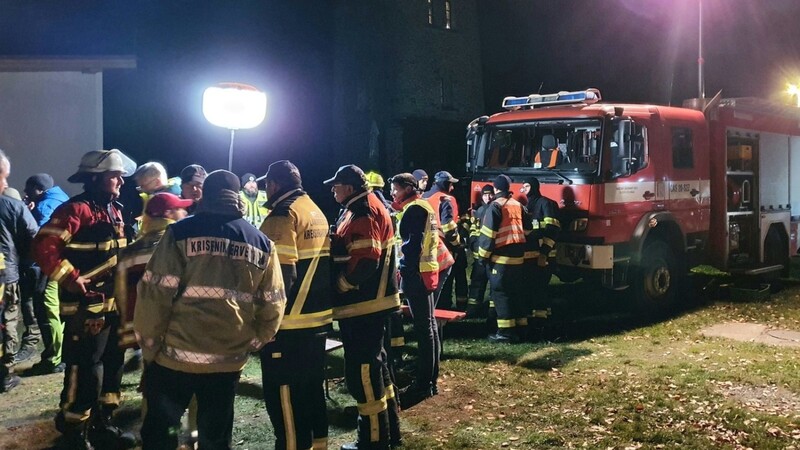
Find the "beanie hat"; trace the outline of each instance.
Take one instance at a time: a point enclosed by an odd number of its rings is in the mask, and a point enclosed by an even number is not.
[[[494,188],[502,192],[509,192],[512,181],[509,176],[505,175],[506,174],[501,174],[495,178],[493,184]]]
[[[38,173],[29,177],[26,181],[26,187],[30,186],[30,187],[44,191],[51,189],[54,185],[54,181],[51,175],[44,173]]]
[[[483,186],[481,190],[481,194],[494,194],[494,188],[491,184],[487,184]]]
[[[226,170],[217,170],[210,173],[205,179],[202,190],[203,194],[198,207],[198,212],[204,212],[229,215],[237,215],[241,217],[243,214],[243,205],[239,196],[239,191],[241,187],[239,177],[232,173]]]
[[[302,188],[302,179],[298,168],[291,162],[287,160],[280,160],[273,163],[269,166],[265,177],[267,181],[273,181],[279,184],[282,189],[295,189]]]
[[[242,187],[243,186],[249,182],[257,182],[258,180],[256,176],[254,174],[250,173],[244,173],[246,174],[242,175],[240,180],[241,182]]]
[[[419,181],[423,179],[424,178],[428,178],[428,174],[422,169],[417,169],[412,172],[412,174],[417,181]]]

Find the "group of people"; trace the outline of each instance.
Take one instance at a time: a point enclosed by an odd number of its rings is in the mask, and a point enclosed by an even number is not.
[[[456,308],[479,307],[488,281],[498,328],[489,339],[514,343],[533,310],[525,291],[526,270],[544,285],[550,279],[545,267],[558,230],[557,205],[539,194],[537,180],[526,182],[527,208],[511,195],[511,179],[504,174],[482,190],[482,204],[461,220],[452,190],[458,180],[445,170],[436,173],[430,190],[426,172],[401,173],[389,178],[391,200],[385,197],[383,176],[352,165],[341,166],[325,183],[342,209],[333,225],[304,190],[300,170],[290,160],[272,162],[263,178],[248,172],[241,177],[223,169],[209,173],[197,164],[189,165],[174,179],[159,162],[138,165],[119,150],[88,151],[68,182],[83,184],[83,193],[69,199],[48,174],[31,175],[25,186],[25,202],[0,196],[0,247],[4,256],[2,305],[5,314],[22,308],[28,330],[37,322],[45,347],[41,361],[30,370],[35,374],[66,372],[56,422],[64,449],[131,448],[138,444],[134,435],[113,426],[112,416],[121,399],[120,388],[126,349],[138,350],[144,362],[141,443],[145,449],[175,449],[179,442],[182,417],[188,407],[198,448],[231,448],[236,384],[251,353],[260,357],[264,402],[274,429],[276,449],[327,449],[328,423],[323,383],[326,338],[337,320],[345,355],[345,383],[358,406],[357,439],[341,449],[387,449],[401,445],[399,411],[437,394],[440,344],[434,312],[440,298],[451,298],[453,279],[456,285]],[[390,356],[402,342],[401,293],[409,307],[419,351],[412,384],[397,390]],[[18,348],[16,327],[4,325],[2,391],[8,391],[20,383],[12,368],[27,355]],[[118,201],[124,178],[133,175],[142,201],[142,215],[127,222]],[[468,299],[466,295],[466,274],[454,276],[453,268],[466,268],[468,249],[475,257]],[[0,192],[5,191],[11,162],[0,152]],[[32,273],[33,287],[20,295],[21,268]],[[32,297],[33,312],[24,314],[24,296]]]

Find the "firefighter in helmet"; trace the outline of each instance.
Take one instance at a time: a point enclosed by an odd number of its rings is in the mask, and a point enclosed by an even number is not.
[[[115,267],[119,250],[127,245],[120,203],[116,201],[124,182],[123,177],[132,175],[137,165],[118,149],[91,151],[82,156],[77,172],[68,178],[71,183],[83,183],[84,192],[59,206],[34,240],[34,258],[50,279],[59,283],[61,316],[65,323],[62,359],[67,365],[56,426],[63,435],[67,448],[132,448],[137,442],[132,434],[123,432],[111,424],[112,412],[119,406],[124,352],[117,344],[119,319],[113,295]]]

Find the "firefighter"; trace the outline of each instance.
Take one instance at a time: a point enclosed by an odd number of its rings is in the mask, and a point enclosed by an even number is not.
[[[173,449],[177,447],[180,419],[192,396],[197,395],[198,413],[198,448],[231,449],[236,385],[251,351],[258,350],[276,335],[282,317],[286,301],[277,252],[273,243],[244,219],[238,194],[241,187],[239,177],[227,170],[217,170],[207,175],[196,214],[169,226],[152,256],[137,287],[138,293],[134,324],[147,366],[145,394],[148,407],[141,431],[144,449]]]
[[[497,332],[489,336],[489,340],[506,343],[519,341],[520,333],[527,329],[527,314],[524,307],[524,274],[523,267],[526,237],[524,219],[525,212],[523,206],[515,199],[510,191],[511,180],[506,174],[501,174],[494,181],[495,198],[490,204],[484,216],[478,241],[478,256],[483,259],[488,271],[492,299],[495,305],[497,316]]]
[[[423,194],[423,198],[429,202],[435,211],[444,236],[445,243],[449,251],[457,258],[463,247],[458,231],[457,222],[459,216],[457,203],[454,197],[450,195],[453,189],[453,184],[459,181],[446,171],[439,171],[434,176],[434,184],[429,191]],[[449,277],[454,276],[451,272],[455,265],[450,268],[445,269],[439,277],[441,281],[435,295],[436,304],[438,304]],[[452,300],[452,291],[444,295],[445,302],[444,307],[450,309]],[[461,296],[465,305],[467,292],[463,292]],[[464,270],[467,268],[462,264]]]
[[[530,285],[536,294],[527,296],[532,302],[527,306],[529,316],[534,317],[547,317],[547,311],[543,309],[535,309],[546,300],[549,283],[552,273],[548,266],[548,258],[554,249],[556,240],[562,228],[557,217],[559,209],[556,202],[540,193],[540,184],[538,179],[533,177],[523,184],[523,190],[527,198],[527,209],[532,228],[528,238],[528,243],[525,255],[526,274],[531,276],[532,283]],[[533,301],[538,297],[540,301],[536,303]]]
[[[59,206],[34,240],[34,258],[49,278],[59,283],[60,313],[65,323],[62,358],[66,365],[64,384],[61,394],[60,409],[56,417],[56,427],[63,435],[66,448],[131,448],[136,442],[134,436],[111,425],[112,412],[119,406],[124,352],[117,346],[119,321],[113,296],[114,274],[118,251],[126,246],[121,206],[116,200],[124,183],[123,177],[131,175],[137,165],[117,149],[91,151],[82,156],[77,172],[67,179],[73,183],[83,183],[84,192]]]
[[[241,178],[242,189],[239,194],[242,201],[245,207],[245,214],[244,218],[255,227],[259,228],[269,212],[269,209],[264,205],[267,201],[267,192],[258,189],[258,180],[254,174],[250,173],[245,173]]]
[[[332,328],[332,307],[330,295],[330,247],[328,222],[323,213],[303,190],[300,172],[290,161],[282,160],[270,165],[266,175],[267,204],[271,211],[261,225],[261,231],[275,242],[287,296],[287,303],[283,320],[274,341],[267,344],[260,351],[264,400],[276,437],[275,450],[296,449],[327,449],[327,406],[323,387],[326,337]]]
[[[335,291],[333,312],[334,319],[338,320],[345,352],[345,379],[349,391],[356,401],[358,410],[357,441],[341,446],[342,450],[387,449],[391,445],[400,445],[398,407],[382,344],[386,316],[399,308],[400,303],[396,278],[395,241],[391,217],[379,200],[366,189],[366,180],[363,171],[355,165],[346,165],[339,168],[334,177],[325,181],[325,185],[330,186],[335,200],[343,206],[332,236],[331,252],[334,263],[333,283]]]
[[[391,376],[392,382],[396,384],[396,370],[403,364],[402,355],[405,344],[403,324],[403,315],[402,311],[398,310],[389,315],[386,321],[386,327],[384,339],[384,347],[387,354],[387,363]],[[398,238],[397,229],[397,212],[392,207],[392,203],[386,199],[383,190],[385,186],[384,178],[377,171],[370,171],[365,174],[365,178],[367,182],[367,187],[381,202],[386,208],[390,215],[395,233],[395,237]],[[395,256],[399,254],[396,248]]]
[[[161,163],[152,161],[140,165],[132,176],[137,186],[137,190],[142,203],[141,216],[136,218],[137,232],[137,238],[141,237],[142,230],[146,226],[143,222],[148,219],[144,213],[148,202],[156,193],[167,192],[177,195],[181,195],[181,181],[180,177],[168,178],[166,169]]]
[[[419,354],[415,379],[411,386],[403,392],[401,398],[403,407],[407,408],[433,395],[436,387],[439,370],[440,343],[437,325],[434,315],[434,293],[439,282],[440,258],[444,260],[451,257],[439,239],[439,225],[434,211],[429,203],[421,199],[415,188],[416,180],[411,173],[400,173],[391,179],[392,186],[393,208],[398,211],[398,230],[401,242],[401,256],[399,262],[399,268],[402,290],[408,301],[414,321],[414,329],[417,339]]]
[[[481,203],[476,210],[472,211],[472,220],[470,228],[469,247],[473,257],[472,271],[470,276],[469,293],[467,305],[467,317],[478,317],[486,315],[486,305],[484,303],[486,289],[488,285],[488,275],[482,258],[478,257],[478,239],[480,232],[483,216],[489,205],[494,199],[494,187],[490,184],[485,184],[481,190]]]

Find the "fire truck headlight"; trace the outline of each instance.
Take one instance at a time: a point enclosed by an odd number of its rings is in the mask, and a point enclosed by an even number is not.
[[[574,220],[573,220],[571,224],[571,227],[572,231],[579,232],[585,232],[588,226],[588,218],[578,218]]]

